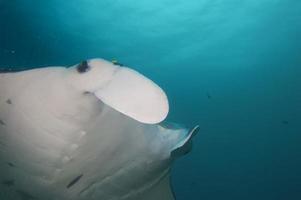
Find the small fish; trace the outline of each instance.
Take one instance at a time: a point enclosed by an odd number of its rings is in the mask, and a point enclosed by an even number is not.
[[[283,124],[287,125],[289,122],[287,120],[283,120],[282,123]]]
[[[115,65],[124,66],[124,65],[120,63],[115,59],[114,58],[111,62]]]
[[[211,99],[212,97],[208,91],[206,94],[206,95],[208,99]]]

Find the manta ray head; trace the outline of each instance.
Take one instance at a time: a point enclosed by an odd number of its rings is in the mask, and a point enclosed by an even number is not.
[[[167,96],[161,88],[153,82],[145,77],[141,74],[129,68],[117,66],[110,62],[100,59],[93,59],[84,61],[67,69],[66,77],[69,84],[83,93],[89,93],[93,94],[106,104],[120,112],[134,119],[143,123],[153,124],[158,123],[164,120],[168,114],[169,108]]]

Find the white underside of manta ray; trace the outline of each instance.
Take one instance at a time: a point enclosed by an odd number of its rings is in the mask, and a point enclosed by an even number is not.
[[[187,152],[191,138],[198,130],[198,126],[190,130],[171,125],[166,126],[161,123],[167,116],[169,109],[167,97],[162,89],[154,83],[134,70],[116,65],[101,59],[92,59],[71,67],[48,67],[18,72],[0,73],[0,199],[7,200],[170,200],[174,199],[170,184],[170,166],[175,157]]]

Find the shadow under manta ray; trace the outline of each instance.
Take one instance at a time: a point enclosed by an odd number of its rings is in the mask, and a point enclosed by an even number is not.
[[[92,59],[68,68],[62,67],[49,67],[10,73],[0,73],[0,181],[5,184],[0,184],[0,199],[13,200],[33,199],[48,200],[62,199],[67,200],[155,200],[170,200],[175,199],[170,185],[170,169],[172,162],[175,158],[188,152],[190,148],[191,139],[199,130],[198,125],[190,130],[177,126],[165,126],[163,121],[167,116],[169,109],[168,100],[163,90],[153,82],[137,72],[126,67],[122,67],[101,59]]]

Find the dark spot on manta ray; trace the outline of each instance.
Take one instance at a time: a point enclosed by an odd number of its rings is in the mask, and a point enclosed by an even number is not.
[[[77,65],[77,70],[79,73],[83,73],[87,72],[90,68],[90,67],[87,61],[82,61],[81,63]]]
[[[36,198],[27,192],[26,192],[22,190],[16,190],[16,193],[20,196],[22,200],[29,200],[36,199]]]
[[[6,126],[4,125],[6,125],[5,122],[0,119],[0,125]]]
[[[13,163],[9,162],[6,164],[10,167],[15,167],[15,165]]]
[[[8,104],[12,104],[12,102],[9,98],[6,102]]]
[[[15,183],[14,180],[4,180],[2,183],[2,185],[9,187],[14,186]]]
[[[83,174],[82,174],[78,176],[71,181],[67,186],[67,188],[69,188],[73,186],[75,184],[82,178]]]

